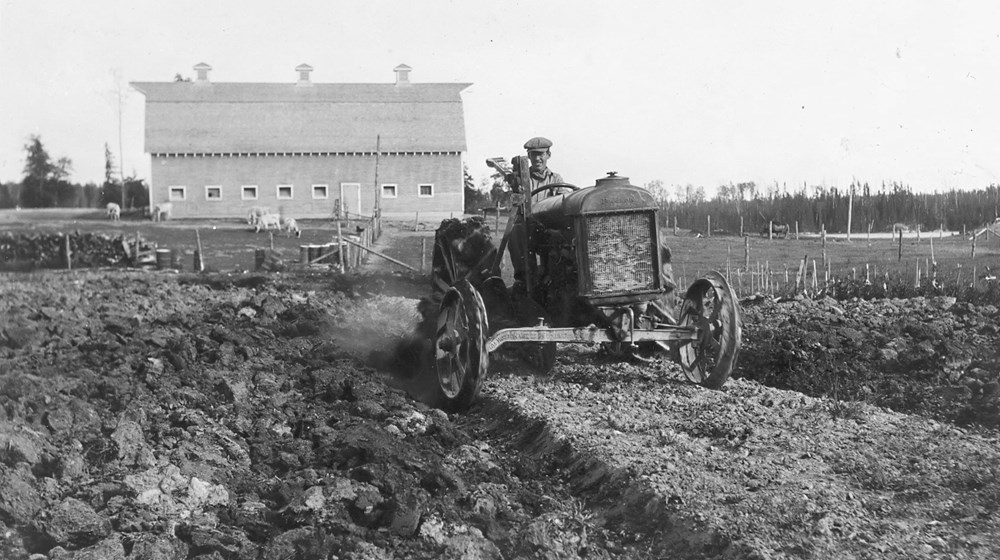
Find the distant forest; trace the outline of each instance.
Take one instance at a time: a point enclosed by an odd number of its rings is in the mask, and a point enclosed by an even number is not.
[[[101,185],[91,183],[83,185],[76,184],[62,179],[42,182],[28,177],[21,183],[0,183],[0,209],[27,208],[102,208],[109,202],[123,203],[121,182],[117,180],[110,180]],[[144,180],[127,176],[125,183],[126,187],[125,208],[143,208],[148,205],[148,192]]]
[[[986,189],[927,194],[913,192],[906,186],[898,183],[884,184],[876,190],[866,184],[853,184],[847,189],[812,187],[814,193],[807,195],[805,187],[798,193],[779,192],[777,188],[761,194],[753,182],[721,187],[716,197],[706,200],[701,189],[690,190],[676,201],[658,195],[669,225],[681,228],[705,232],[710,220],[712,232],[739,234],[742,216],[744,233],[758,234],[767,230],[769,221],[779,224],[787,224],[794,233],[797,222],[799,231],[819,232],[823,229],[830,233],[847,233],[848,213],[851,207],[851,233],[875,232],[892,231],[894,224],[904,224],[911,230],[931,231],[941,228],[952,231],[972,230],[1000,216],[1000,185],[990,185]],[[658,184],[646,186],[656,195],[664,193]]]
[[[83,185],[73,183],[68,179],[72,170],[72,161],[67,157],[52,158],[38,135],[32,135],[24,147],[25,155],[24,175],[21,182],[0,183],[0,209],[9,208],[101,208],[110,202],[119,203],[123,209],[147,207],[149,203],[148,184],[134,175],[124,177],[116,167],[109,147],[105,143],[105,179],[102,185],[91,183]]]

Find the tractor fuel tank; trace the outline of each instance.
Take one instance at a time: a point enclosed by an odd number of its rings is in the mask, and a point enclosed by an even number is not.
[[[651,194],[646,190],[630,184],[628,177],[619,176],[613,171],[608,176],[597,180],[595,186],[583,188],[566,194],[555,195],[532,204],[532,218],[547,228],[558,229],[571,228],[574,218],[584,215],[657,210],[657,205]]]

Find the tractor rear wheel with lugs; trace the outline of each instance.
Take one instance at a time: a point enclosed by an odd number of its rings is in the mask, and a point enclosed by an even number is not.
[[[487,314],[482,298],[468,280],[462,280],[446,290],[439,307],[432,347],[433,354],[432,365],[437,380],[443,408],[453,412],[467,409],[475,400],[479,393],[489,365],[489,355],[485,345],[489,335]]]

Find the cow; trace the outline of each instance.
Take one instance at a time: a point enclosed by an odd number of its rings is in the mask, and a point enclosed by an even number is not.
[[[271,213],[269,209],[264,207],[254,207],[249,210],[247,221],[250,226],[256,226],[257,223],[261,216]]]
[[[106,206],[108,218],[113,221],[119,221],[121,213],[121,208],[119,204],[113,202],[109,202]]]
[[[761,233],[761,237],[770,237],[785,238],[789,232],[789,228],[788,224],[782,224],[771,222],[769,231],[767,226],[763,227]]]
[[[164,202],[166,203],[161,203],[153,207],[152,214],[152,220],[155,222],[160,222],[158,221],[169,219],[172,211],[172,203],[168,202]]]
[[[282,225],[280,216],[276,214],[264,214],[259,216],[255,223],[255,231],[259,233],[262,229],[265,230],[276,229],[280,230]]]
[[[301,237],[301,230],[298,225],[296,220],[293,218],[283,218],[282,221],[282,229],[286,230],[289,237],[294,233],[297,238]]]

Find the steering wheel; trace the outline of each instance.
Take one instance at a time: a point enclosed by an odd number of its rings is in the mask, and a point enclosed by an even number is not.
[[[566,183],[554,183],[542,186],[535,189],[531,191],[531,197],[532,196],[545,190],[552,189],[560,189],[564,188],[573,191],[579,190],[579,187]]]

